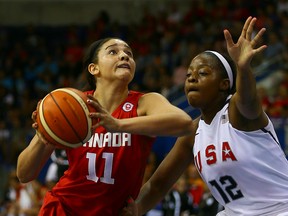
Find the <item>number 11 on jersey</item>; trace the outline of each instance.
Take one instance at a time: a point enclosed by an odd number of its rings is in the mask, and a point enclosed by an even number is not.
[[[105,151],[102,155],[102,159],[106,161],[105,162],[103,177],[101,177],[99,178],[96,174],[96,159],[97,155],[94,153],[89,153],[89,151],[86,155],[86,157],[88,160],[88,172],[87,179],[93,181],[97,183],[99,180],[100,178],[100,182],[108,184],[114,184],[115,179],[111,177],[112,172],[113,162],[113,153],[105,153]]]

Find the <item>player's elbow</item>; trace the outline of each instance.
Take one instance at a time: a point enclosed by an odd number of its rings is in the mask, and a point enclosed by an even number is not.
[[[27,183],[35,179],[36,178],[34,174],[26,170],[20,166],[18,165],[16,170],[16,174],[18,179],[20,183]]]
[[[24,174],[20,172],[17,171],[17,177],[20,183],[27,183],[33,180],[35,179],[33,177],[26,174]]]
[[[26,176],[21,173],[22,172],[17,171],[17,177],[20,183],[27,183],[30,181],[26,178],[28,177],[24,177]]]

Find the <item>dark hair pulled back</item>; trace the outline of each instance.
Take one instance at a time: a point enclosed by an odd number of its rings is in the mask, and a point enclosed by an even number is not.
[[[92,90],[96,89],[96,80],[94,76],[88,71],[88,67],[90,63],[95,62],[93,63],[98,63],[98,55],[99,51],[103,44],[112,39],[115,39],[113,38],[106,38],[95,41],[91,44],[86,51],[83,58],[83,73],[86,73],[86,77],[88,84],[84,87],[84,91]]]

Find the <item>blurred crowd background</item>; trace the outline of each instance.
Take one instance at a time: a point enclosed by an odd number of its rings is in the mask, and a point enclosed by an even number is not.
[[[19,184],[15,174],[15,169],[18,155],[28,144],[33,135],[31,115],[35,109],[38,101],[50,91],[60,87],[73,87],[81,89],[86,85],[85,75],[82,71],[82,57],[85,50],[93,41],[105,37],[118,37],[124,39],[132,47],[137,65],[135,77],[130,87],[143,92],[154,91],[161,93],[174,104],[189,113],[193,118],[200,114],[197,110],[189,107],[185,98],[183,87],[188,64],[196,54],[207,49],[227,53],[223,35],[223,29],[228,28],[235,38],[239,36],[243,23],[249,15],[257,17],[256,31],[263,27],[267,28],[262,44],[268,44],[267,49],[252,62],[259,92],[263,102],[263,107],[274,123],[282,147],[286,154],[288,126],[288,0],[282,0],[223,0],[219,1],[199,0],[185,0],[185,11],[181,5],[181,1],[161,1],[161,7],[151,9],[152,1],[144,1],[139,8],[137,22],[130,16],[120,16],[115,19],[115,14],[111,14],[109,8],[98,11],[88,24],[68,23],[64,25],[39,25],[32,23],[21,25],[0,25],[0,96],[1,100],[0,109],[0,215],[16,216],[33,216],[37,214],[44,193],[53,186],[67,165],[64,151],[56,152],[45,166],[38,179],[28,184]],[[213,198],[197,174],[195,167],[192,163],[172,190],[159,205],[147,215],[188,215],[211,216],[221,208]],[[147,165],[147,170],[144,181],[149,177],[174,144],[175,138],[170,138],[159,137],[156,142]],[[60,175],[55,174],[57,168]],[[137,5],[142,2],[138,0]]]

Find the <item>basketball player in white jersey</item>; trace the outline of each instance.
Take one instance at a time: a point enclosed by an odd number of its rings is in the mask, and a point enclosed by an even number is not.
[[[288,216],[288,162],[281,148],[272,124],[270,120],[263,110],[256,92],[256,82],[250,67],[250,63],[253,57],[265,49],[266,45],[256,47],[266,29],[262,29],[252,38],[256,18],[249,17],[245,23],[238,41],[234,43],[229,30],[224,30],[228,53],[233,61],[232,62],[216,51],[206,51],[198,55],[192,60],[188,70],[185,86],[186,95],[190,105],[201,109],[201,116],[195,120],[195,135],[179,138],[171,151],[164,160],[153,175],[142,188],[138,198],[123,209],[123,215],[142,215],[154,206],[162,198],[177,179],[193,160],[201,176],[216,199],[225,209],[217,214],[217,216]]]

